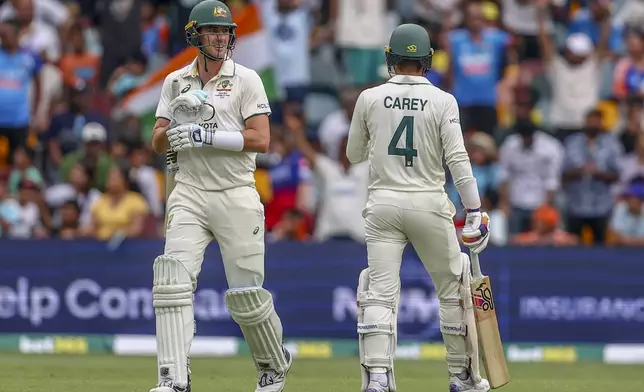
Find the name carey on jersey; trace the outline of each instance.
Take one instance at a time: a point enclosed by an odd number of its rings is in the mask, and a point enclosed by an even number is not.
[[[385,108],[392,109],[408,110],[417,111],[417,110],[424,111],[427,104],[429,100],[419,98],[399,97],[386,96],[383,102]]]

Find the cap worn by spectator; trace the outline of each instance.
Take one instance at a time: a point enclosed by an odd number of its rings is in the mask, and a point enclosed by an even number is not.
[[[90,122],[83,127],[82,132],[82,138],[83,142],[87,143],[92,142],[105,142],[107,139],[107,132],[104,126],[98,123],[94,122]]]
[[[580,57],[584,57],[588,56],[594,52],[594,45],[592,41],[586,34],[582,33],[574,33],[569,36],[566,40],[565,44],[567,49],[574,55]]]

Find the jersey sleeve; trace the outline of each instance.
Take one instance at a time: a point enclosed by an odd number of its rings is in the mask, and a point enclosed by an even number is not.
[[[456,100],[452,95],[448,95],[446,100],[440,125],[440,133],[443,146],[445,160],[449,169],[464,206],[469,209],[473,209],[480,208],[480,198],[476,180],[473,176],[472,170],[468,154],[466,150],[460,124],[460,119],[458,107]]]
[[[363,162],[368,159],[368,152],[369,136],[366,124],[366,112],[365,95],[363,91],[359,96],[356,103],[351,122],[349,132],[346,151],[347,157],[352,164]]]
[[[262,81],[260,77],[256,72],[252,71],[243,79],[243,84],[241,100],[241,113],[244,120],[245,121],[254,116],[263,114],[270,115],[271,111],[266,92]]]
[[[172,117],[169,111],[169,105],[173,98],[172,95],[172,79],[170,74],[165,79],[162,88],[161,95],[156,111],[155,115],[157,119],[162,118],[171,121]]]

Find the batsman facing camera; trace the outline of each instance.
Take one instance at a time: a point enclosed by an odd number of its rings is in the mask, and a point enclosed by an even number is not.
[[[214,238],[219,243],[229,289],[225,295],[226,307],[233,320],[238,323],[248,343],[258,373],[256,392],[281,392],[284,388],[286,375],[291,365],[291,355],[283,346],[281,321],[275,311],[271,294],[264,287],[264,211],[254,183],[256,153],[267,151],[270,137],[268,116],[271,112],[262,81],[256,72],[234,62],[231,57],[234,46],[236,25],[227,6],[220,1],[206,0],[195,5],[185,27],[187,42],[198,49],[198,55],[191,64],[169,74],[165,80],[156,113],[155,136],[155,151],[163,150],[167,141],[172,172],[167,175],[175,182],[168,181],[165,242],[164,253],[154,261],[153,304],[155,309],[158,353],[158,384],[151,392],[187,392],[191,391],[190,348],[194,333],[194,308],[193,293],[197,284],[206,247]]]

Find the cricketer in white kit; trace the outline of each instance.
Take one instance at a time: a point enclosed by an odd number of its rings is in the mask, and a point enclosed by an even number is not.
[[[195,330],[193,297],[207,245],[214,239],[219,243],[229,289],[225,295],[225,302],[231,316],[239,325],[248,344],[259,375],[255,392],[280,392],[284,389],[285,377],[291,365],[291,355],[283,346],[281,321],[275,311],[271,294],[263,288],[264,276],[264,210],[255,187],[254,175],[256,153],[267,151],[270,139],[269,123],[270,107],[261,79],[256,72],[236,63],[230,58],[235,42],[235,23],[227,6],[216,0],[205,0],[194,6],[185,29],[188,43],[199,49],[199,55],[191,64],[168,75],[165,81],[157,110],[153,141],[154,150],[161,155],[169,150],[177,153],[179,170],[175,176],[176,185],[168,200],[165,250],[154,262],[153,303],[156,315],[158,370],[158,384],[151,392],[189,392],[191,388],[189,353]]]
[[[363,392],[392,392],[396,390],[394,374],[394,357],[397,335],[397,311],[400,298],[400,269],[404,247],[411,242],[432,279],[440,301],[440,327],[446,347],[446,359],[450,376],[450,392],[488,391],[490,384],[479,376],[476,329],[469,285],[470,263],[468,255],[461,252],[453,221],[455,209],[444,190],[445,176],[443,157],[450,170],[467,212],[467,219],[462,234],[463,242],[476,254],[486,247],[489,237],[489,217],[480,211],[480,198],[462,136],[457,103],[453,96],[432,85],[423,75],[430,69],[433,52],[427,31],[419,25],[405,24],[395,28],[385,51],[390,74],[396,74],[388,82],[362,92],[357,102],[351,123],[346,153],[352,163],[370,161],[370,179],[368,200],[364,212],[369,267],[360,274],[358,286],[358,328]]]

